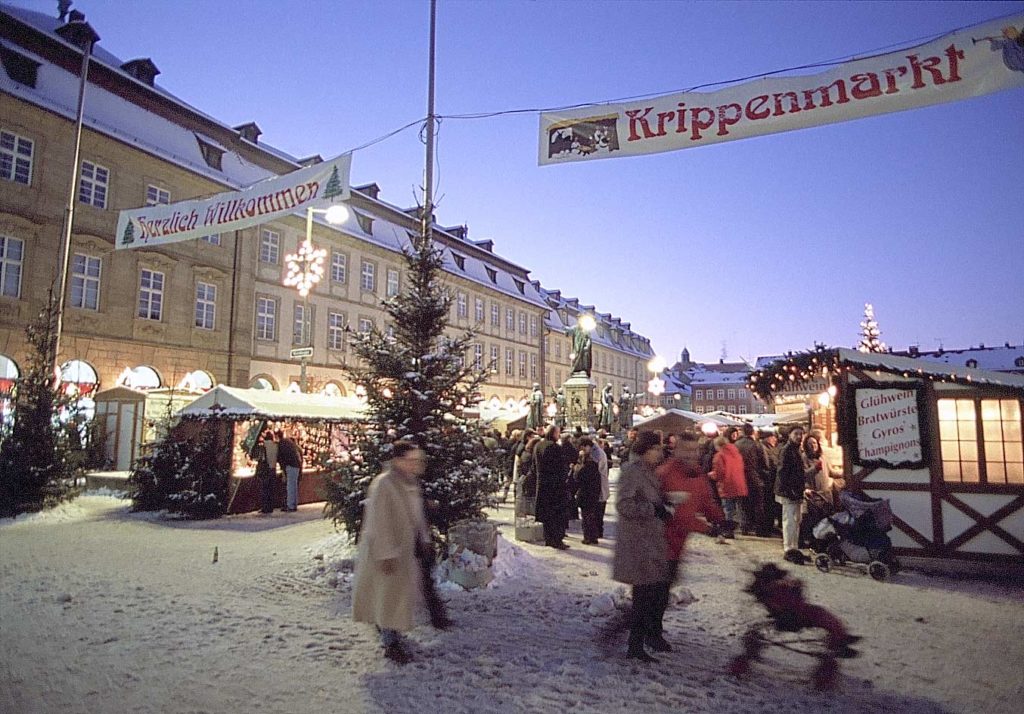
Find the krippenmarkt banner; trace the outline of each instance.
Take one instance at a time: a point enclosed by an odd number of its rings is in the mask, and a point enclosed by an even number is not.
[[[334,159],[265,180],[239,191],[223,193],[207,198],[121,211],[116,231],[116,249],[128,249],[172,243],[256,225],[310,206],[321,207],[327,202],[347,200],[350,196],[349,178],[352,154],[345,154]]]
[[[815,75],[760,79],[713,92],[684,92],[634,102],[600,105],[540,114],[540,165],[663,152],[787,131],[970,98],[1024,86],[1024,14],[973,26],[912,48],[843,63],[826,72]]]

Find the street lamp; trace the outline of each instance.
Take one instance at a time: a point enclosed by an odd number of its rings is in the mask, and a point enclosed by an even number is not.
[[[326,209],[306,208],[306,226],[305,239],[300,245],[296,254],[290,254],[285,257],[287,272],[283,285],[296,288],[303,300],[302,307],[302,328],[299,348],[290,351],[293,358],[297,356],[301,358],[300,377],[300,392],[306,393],[306,371],[307,361],[312,355],[310,314],[308,296],[310,292],[323,276],[326,250],[314,248],[312,241],[313,214],[323,214],[329,224],[336,225],[344,222],[348,219],[349,211],[344,205],[336,204]]]
[[[648,392],[658,401],[660,396],[665,392],[665,383],[659,376],[667,366],[665,359],[659,356],[654,356],[647,364],[648,371],[652,372],[652,378],[648,383]]]

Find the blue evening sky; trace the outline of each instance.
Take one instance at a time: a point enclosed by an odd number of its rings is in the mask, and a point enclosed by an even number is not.
[[[443,225],[469,224],[470,239],[494,238],[497,252],[531,270],[542,283],[629,321],[671,363],[685,345],[697,361],[732,359],[810,348],[816,341],[838,346],[856,345],[865,302],[873,302],[884,341],[896,347],[948,348],[1024,342],[1024,88],[975,99],[794,132],[662,154],[538,167],[538,114],[531,112],[479,119],[443,119],[437,153],[437,217]],[[545,108],[681,90],[691,86],[914,44],[951,30],[1024,10],[1022,2],[591,2],[438,0],[436,112],[443,115]],[[228,125],[257,121],[266,142],[297,156],[333,156],[366,144],[426,115],[428,8],[427,0],[176,0],[77,0],[107,51],[125,59],[149,56],[162,71],[158,84]],[[385,201],[409,208],[421,197],[424,151],[416,127],[353,154],[353,184],[377,182]],[[19,5],[54,14],[57,0],[12,0]]]

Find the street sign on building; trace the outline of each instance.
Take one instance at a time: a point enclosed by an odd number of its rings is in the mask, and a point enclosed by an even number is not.
[[[290,350],[290,357],[294,359],[295,358],[303,358],[312,356],[313,352],[313,347],[301,347],[299,348],[294,348]]]

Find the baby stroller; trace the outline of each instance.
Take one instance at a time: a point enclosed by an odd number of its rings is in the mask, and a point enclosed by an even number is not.
[[[844,566],[850,564],[866,566],[868,574],[877,581],[884,581],[899,570],[899,562],[892,554],[892,543],[886,533],[891,530],[893,515],[888,501],[843,490],[840,494],[841,511],[818,522],[813,529],[812,549],[816,554],[814,560],[816,567],[823,572],[828,572],[835,565]]]

